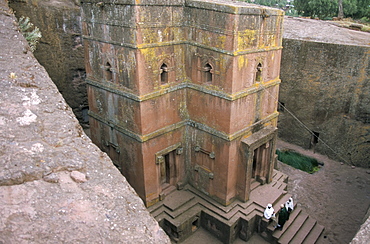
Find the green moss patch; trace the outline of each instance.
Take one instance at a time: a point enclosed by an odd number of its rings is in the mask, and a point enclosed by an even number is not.
[[[276,154],[278,155],[278,160],[297,169],[304,171],[311,174],[317,172],[323,164],[318,161],[315,159],[301,154],[291,150],[276,150]]]

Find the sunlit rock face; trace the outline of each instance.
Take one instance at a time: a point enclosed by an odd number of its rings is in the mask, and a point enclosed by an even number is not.
[[[6,1],[0,0],[0,21],[1,25],[0,44],[0,165],[0,243],[162,243],[170,243],[169,239],[155,219],[150,216],[142,201],[119,171],[114,166],[108,156],[104,153],[86,136],[73,113],[42,66],[37,61],[31,52],[27,51],[28,46],[27,42],[19,31],[16,19],[8,8]]]

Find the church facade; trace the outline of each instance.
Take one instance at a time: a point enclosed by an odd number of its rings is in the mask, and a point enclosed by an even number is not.
[[[283,11],[235,1],[199,0],[105,0],[101,1],[87,0],[82,2],[82,17],[88,90],[90,125],[92,141],[108,154],[148,207],[162,200],[170,193],[188,184],[223,205],[227,206],[235,200],[248,201],[252,182],[263,184],[271,182],[276,157],[275,152],[277,132],[277,100],[280,81],[279,77],[282,42],[282,31]]]

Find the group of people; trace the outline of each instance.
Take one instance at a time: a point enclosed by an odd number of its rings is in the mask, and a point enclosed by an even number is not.
[[[268,204],[264,212],[264,217],[269,220],[274,222],[274,228],[279,230],[283,230],[282,229],[286,221],[289,220],[290,213],[292,212],[294,208],[293,199],[292,200],[291,196],[285,204],[281,204],[280,209],[275,214],[275,211],[272,205],[273,204]]]

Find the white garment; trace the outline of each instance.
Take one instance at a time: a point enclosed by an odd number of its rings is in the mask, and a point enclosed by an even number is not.
[[[288,209],[289,211],[289,207],[292,211],[294,208],[293,199],[290,197],[288,201],[287,201],[285,205],[287,211]]]
[[[274,210],[271,204],[268,204],[264,212],[264,217],[267,219],[269,219],[273,216]]]

